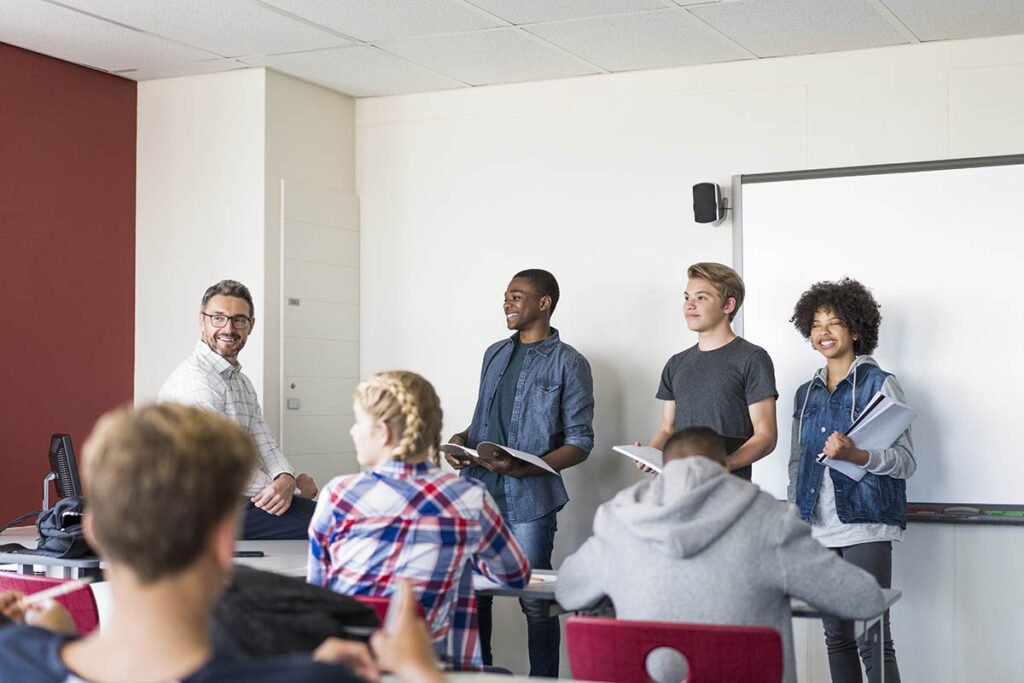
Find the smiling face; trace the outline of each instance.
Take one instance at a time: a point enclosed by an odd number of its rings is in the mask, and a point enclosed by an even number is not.
[[[735,309],[735,299],[731,298],[723,302],[722,298],[711,282],[702,278],[693,278],[688,281],[684,296],[684,313],[687,325],[690,330],[700,333],[712,330],[717,327],[729,323],[729,313]]]
[[[813,347],[826,358],[832,360],[847,360],[852,361],[855,356],[853,343],[856,338],[836,315],[832,310],[819,309],[815,314],[812,324],[810,336]]]
[[[202,339],[213,351],[226,359],[233,364],[237,364],[237,355],[244,347],[253,327],[254,317],[244,329],[236,329],[230,320],[221,328],[215,327],[210,316],[215,315],[222,315],[230,317],[241,316],[248,317],[252,315],[248,302],[241,298],[221,295],[217,295],[210,298],[205,308],[206,315],[200,315],[200,324]]]
[[[503,307],[508,329],[522,331],[540,325],[547,325],[550,318],[550,310],[551,300],[549,296],[540,297],[528,279],[524,278],[514,278],[509,284],[505,293]]]
[[[353,402],[354,422],[349,432],[356,450],[357,460],[361,466],[372,468],[391,456],[392,450],[388,444],[389,438],[389,431],[386,424],[370,415],[363,409],[358,400]]]

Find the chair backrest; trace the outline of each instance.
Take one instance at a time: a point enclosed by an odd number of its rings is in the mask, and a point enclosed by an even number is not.
[[[55,599],[68,610],[79,634],[84,635],[90,633],[98,624],[98,612],[96,602],[90,586],[58,597]],[[0,572],[0,592],[8,590],[17,590],[27,594],[31,594],[65,582],[68,579],[61,579],[5,572]]]
[[[372,607],[376,612],[382,627],[385,623],[385,619],[392,596],[381,596],[353,595],[352,597],[366,605]],[[421,604],[417,603],[416,608],[417,615],[422,618],[424,617],[424,611]]]
[[[763,627],[689,624],[643,621],[632,621],[595,617],[572,617],[566,621],[566,644],[573,677],[585,680],[628,683],[639,681],[664,683],[663,677],[666,671],[672,671],[676,682],[697,683],[724,681],[732,683],[779,683],[783,675],[783,653],[781,637],[774,629]],[[669,648],[681,654],[683,658],[673,655],[679,665],[672,667],[673,653],[658,648]],[[648,655],[655,650],[659,651],[648,661]]]
[[[390,601],[390,596],[379,596],[353,595],[355,599],[373,608],[376,612],[381,625],[385,624],[384,623]]]

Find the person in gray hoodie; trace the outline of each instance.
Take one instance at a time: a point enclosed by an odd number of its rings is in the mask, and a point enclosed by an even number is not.
[[[809,525],[801,521],[794,507],[761,491],[755,484],[728,475],[724,465],[726,454],[724,440],[709,428],[697,427],[679,430],[665,443],[663,474],[625,489],[596,511],[593,536],[563,562],[559,572],[555,599],[568,610],[584,609],[609,597],[619,619],[762,626],[778,630],[784,646],[784,681],[796,681],[789,596],[800,598],[824,612],[850,619],[872,618],[884,611],[882,592],[873,576],[845,561],[813,539]]]

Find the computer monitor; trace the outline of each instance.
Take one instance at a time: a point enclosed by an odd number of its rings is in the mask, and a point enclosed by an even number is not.
[[[48,509],[48,481],[53,479],[58,496],[64,498],[83,495],[76,461],[70,435],[66,434],[53,434],[51,438],[49,449],[49,459],[51,472],[44,483],[44,509]]]

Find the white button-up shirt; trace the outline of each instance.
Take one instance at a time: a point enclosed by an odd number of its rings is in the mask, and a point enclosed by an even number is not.
[[[200,340],[193,354],[174,370],[160,389],[159,401],[170,401],[195,406],[223,414],[247,431],[255,441],[260,455],[259,467],[253,474],[245,493],[250,497],[255,496],[283,472],[294,476],[294,471],[270,431],[262,415],[256,392],[251,382],[241,371],[241,366],[232,364]]]

